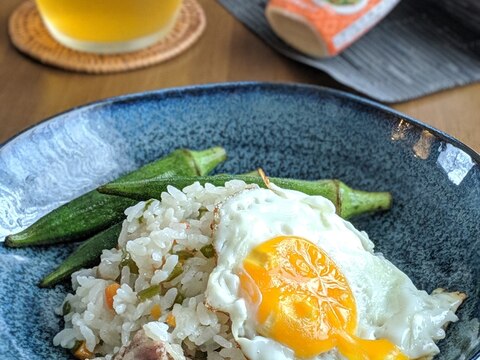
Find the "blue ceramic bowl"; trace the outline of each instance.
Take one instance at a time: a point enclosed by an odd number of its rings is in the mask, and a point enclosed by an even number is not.
[[[469,297],[459,311],[460,321],[449,327],[446,339],[440,342],[442,353],[437,359],[476,359],[480,350],[471,346],[478,337],[478,320],[480,313],[480,156],[451,137],[381,105],[344,93],[314,86],[250,83],[236,83],[190,87],[123,96],[80,107],[54,117],[18,135],[0,148],[0,237],[18,231],[55,207],[107,181],[180,147],[201,148],[222,144],[231,157],[218,171],[225,172],[245,172],[261,165],[269,175],[302,178],[340,178],[352,186],[368,190],[389,190],[394,196],[394,208],[387,213],[361,217],[353,221],[356,226],[367,231],[382,253],[411,277],[417,286],[430,292],[437,287],[466,292]],[[61,327],[61,319],[54,315],[53,308],[59,305],[67,289],[63,287],[47,290],[37,288],[36,283],[72,250],[72,245],[29,249],[7,249],[0,246],[0,359],[69,359],[68,352],[52,346],[52,338]]]

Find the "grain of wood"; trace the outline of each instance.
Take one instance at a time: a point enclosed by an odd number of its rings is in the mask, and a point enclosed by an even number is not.
[[[199,0],[205,11],[207,19],[206,31],[195,45],[186,52],[167,62],[144,69],[123,73],[104,75],[86,75],[56,69],[36,62],[16,51],[9,41],[6,29],[9,15],[22,0],[3,0],[0,9],[0,54],[0,143],[26,128],[47,117],[69,108],[100,99],[127,93],[185,85],[229,81],[251,80],[311,83],[346,90],[344,86],[323,73],[287,59],[273,51],[212,0]],[[454,136],[480,153],[480,83],[450,90],[393,106],[397,109]]]

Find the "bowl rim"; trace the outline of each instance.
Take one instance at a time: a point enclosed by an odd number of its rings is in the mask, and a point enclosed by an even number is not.
[[[202,92],[214,90],[220,92],[223,90],[239,89],[272,90],[305,90],[320,93],[324,93],[348,100],[377,109],[387,114],[400,118],[410,124],[427,131],[444,141],[453,145],[469,155],[476,164],[476,166],[480,166],[480,154],[467,145],[453,136],[421,121],[376,101],[352,93],[323,86],[294,82],[273,82],[251,81],[239,81],[237,82],[219,82],[204,84],[199,84],[150,90],[119,95],[101,99],[76,106],[70,108],[52,115],[38,122],[27,127],[0,144],[0,152],[4,146],[14,142],[17,138],[42,124],[53,121],[58,117],[77,111],[100,106],[110,105],[116,103],[135,101],[147,97],[160,95],[166,97],[172,94],[178,94],[180,93],[192,95]]]

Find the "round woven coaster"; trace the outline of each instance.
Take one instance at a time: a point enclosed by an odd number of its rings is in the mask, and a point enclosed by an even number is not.
[[[162,62],[170,59],[191,47],[204,31],[206,24],[206,18],[203,10],[196,0],[184,0],[180,13],[172,31],[160,41],[149,47],[139,51],[121,54],[105,55],[75,51],[60,44],[52,38],[42,21],[39,13],[33,1],[28,0],[22,3],[11,15],[9,21],[9,35],[15,47],[22,52],[43,63],[68,70],[91,73],[108,73],[126,71],[144,67]]]

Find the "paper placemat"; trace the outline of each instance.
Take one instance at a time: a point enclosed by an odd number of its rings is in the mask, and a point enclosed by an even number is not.
[[[247,1],[229,0],[218,0],[224,7],[268,44],[284,55],[295,60],[326,72],[338,81],[372,98],[387,103],[400,102],[412,99],[445,89],[480,81],[480,0],[404,0],[382,21],[373,29],[337,57],[323,60],[314,59],[304,55],[293,49],[276,36],[270,28],[264,15],[267,0],[251,0]]]

